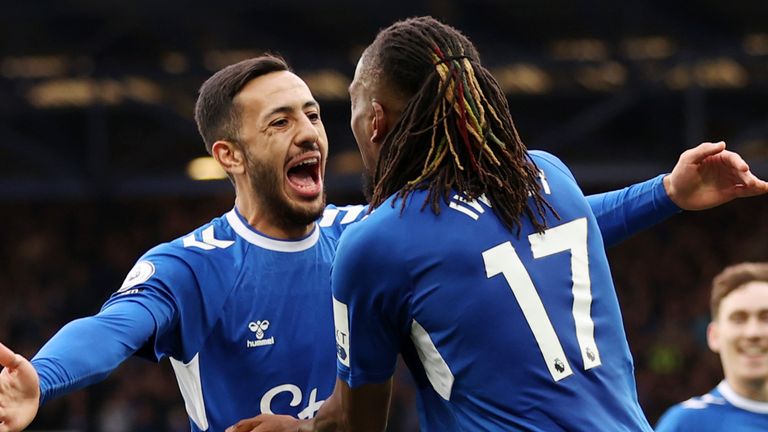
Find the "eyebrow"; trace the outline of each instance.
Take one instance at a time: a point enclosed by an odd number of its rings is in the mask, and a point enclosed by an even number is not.
[[[265,119],[270,117],[274,115],[274,114],[283,113],[285,114],[293,112],[294,110],[292,106],[280,106],[270,111],[263,116]],[[309,108],[319,108],[319,104],[316,100],[311,100],[306,102],[302,106],[302,110]]]

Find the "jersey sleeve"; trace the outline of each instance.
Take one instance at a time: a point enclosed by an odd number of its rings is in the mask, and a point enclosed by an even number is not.
[[[198,281],[197,271],[205,272],[205,266],[191,262],[190,257],[179,254],[169,243],[153,249],[143,256],[129,273],[121,288],[105,303],[102,310],[107,310],[115,305],[127,302],[137,303],[149,312],[155,324],[155,330],[151,338],[136,354],[154,361],[158,361],[167,356],[183,359],[183,349],[187,346],[195,346],[201,337],[201,331],[184,332],[185,338],[183,345],[180,339],[180,326],[182,321],[189,323],[194,321],[183,317],[196,316],[199,323],[206,321],[203,312],[205,307]]]
[[[97,315],[73,321],[66,325],[52,338],[43,347],[31,361],[37,372],[40,380],[41,404],[53,398],[100,381],[110,374],[116,367],[142,347],[152,336],[155,330],[155,322],[147,309],[135,302],[123,302],[103,310]]]
[[[587,196],[588,201],[600,227],[606,246],[614,245],[645,229],[661,222],[682,210],[668,197],[663,184],[664,174],[619,190]]]
[[[663,184],[664,175],[660,175],[650,179],[618,190],[587,196],[587,200],[595,216],[606,246],[610,246],[620,243],[635,234],[660,222],[681,211],[679,207],[669,198]],[[531,151],[534,161],[547,161],[575,181],[571,172],[561,161],[554,156],[543,151]]]
[[[397,265],[392,252],[385,242],[366,232],[367,220],[345,232],[339,244],[331,275],[337,346],[337,375],[352,388],[369,383],[380,383],[390,378],[394,372],[403,328],[408,319],[407,294],[409,283],[402,265]]]

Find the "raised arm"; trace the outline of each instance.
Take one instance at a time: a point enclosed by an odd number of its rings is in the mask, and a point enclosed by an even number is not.
[[[738,154],[725,149],[725,142],[703,143],[682,153],[677,163],[670,174],[639,183],[620,190],[588,196],[587,198],[596,216],[606,245],[613,245],[648,227],[655,225],[681,210],[701,210],[718,206],[737,198],[753,196],[768,193],[768,183],[759,179],[751,173],[747,164]]]
[[[761,180],[751,173],[748,165],[739,154],[727,150],[724,142],[704,143],[682,153],[677,164],[670,175],[664,178],[665,189],[671,200],[681,208],[685,210],[702,210],[718,206],[737,198],[756,196],[768,193],[768,182]]]

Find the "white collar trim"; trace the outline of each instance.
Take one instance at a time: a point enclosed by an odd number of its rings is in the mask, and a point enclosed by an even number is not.
[[[737,407],[751,412],[763,414],[768,414],[768,402],[761,402],[750,399],[737,394],[725,379],[716,387],[721,394],[728,402]]]
[[[233,229],[238,235],[250,243],[265,249],[281,252],[300,252],[308,249],[314,246],[317,242],[319,238],[319,230],[316,224],[314,224],[312,233],[303,239],[294,241],[290,240],[279,240],[271,238],[257,232],[243,222],[235,207],[225,215]]]

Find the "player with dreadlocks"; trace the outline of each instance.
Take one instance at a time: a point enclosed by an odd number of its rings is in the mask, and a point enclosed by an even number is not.
[[[484,68],[472,43],[457,30],[428,17],[403,20],[381,31],[360,59],[351,88],[353,130],[368,168],[374,167],[370,205],[376,209],[367,219],[350,228],[340,242],[332,271],[341,403],[351,431],[384,431],[396,357],[400,353],[414,376],[420,395],[421,430],[518,430],[547,431],[604,430],[651,431],[637,400],[631,359],[601,236],[592,210],[566,166],[552,155],[527,150],[516,130],[503,92],[488,70]]]
[[[299,422],[286,416],[259,416],[242,421],[227,430],[243,432],[349,429],[353,431],[384,431],[397,353],[401,353],[413,375],[419,391],[420,428],[425,431],[536,430],[651,430],[637,402],[631,359],[595,213],[601,216],[602,226],[621,226],[628,234],[660,219],[628,219],[624,211],[615,212],[617,202],[626,210],[651,206],[658,215],[672,208],[702,209],[734,198],[768,192],[768,184],[753,177],[739,156],[724,150],[724,144],[706,143],[684,154],[672,174],[658,177],[620,199],[595,197],[591,208],[566,167],[554,155],[526,150],[514,126],[505,97],[492,75],[481,65],[476,48],[462,33],[429,17],[399,21],[381,32],[359,61],[350,90],[352,109],[351,126],[366,166],[366,193],[373,213],[346,231],[338,246],[332,274],[338,374],[334,395],[325,402],[316,418]],[[740,172],[733,176],[716,175],[705,182],[698,168],[712,159]],[[730,180],[713,188],[688,187],[726,178]],[[619,242],[623,236],[609,227],[604,238]],[[681,171],[687,187],[678,188]]]

